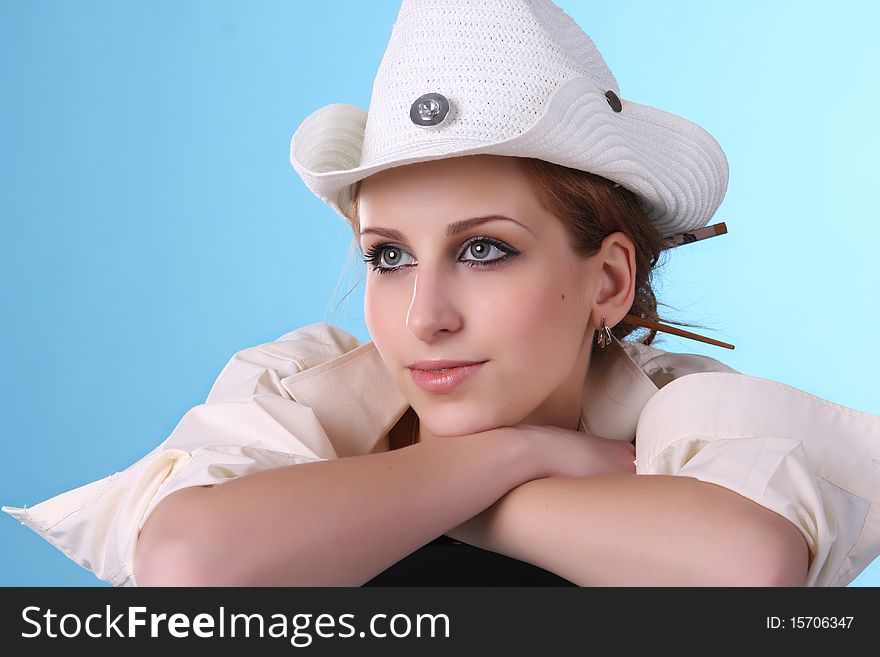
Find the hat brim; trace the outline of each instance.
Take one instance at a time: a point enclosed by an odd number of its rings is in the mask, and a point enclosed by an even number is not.
[[[427,140],[407,145],[405,156],[394,152],[366,166],[360,165],[368,112],[347,104],[333,104],[320,108],[305,119],[294,134],[290,146],[290,161],[308,188],[347,221],[353,184],[385,169],[437,159],[479,154],[492,154],[535,158],[598,174],[629,189],[639,197],[648,216],[664,237],[706,226],[725,196],[728,179],[728,165],[723,150],[711,135],[695,123],[652,107],[623,99],[621,112],[614,112],[603,94],[588,78],[575,78],[560,86],[547,103],[543,112],[525,131],[512,138],[492,144]]]

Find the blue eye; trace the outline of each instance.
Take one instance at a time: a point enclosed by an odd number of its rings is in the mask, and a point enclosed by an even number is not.
[[[398,247],[389,245],[380,245],[380,248],[371,251],[368,260],[375,267],[373,268],[381,273],[404,266],[408,266],[413,263],[408,263],[400,264],[407,256],[412,257],[404,251]]]
[[[493,249],[503,256],[508,252],[502,251],[501,248],[494,243],[484,238],[470,241],[464,250],[463,255],[470,253],[474,255],[477,260],[465,260],[465,262],[482,264],[486,262]],[[493,258],[487,262],[493,262],[501,258]]]
[[[511,259],[519,254],[519,252],[500,241],[486,237],[478,237],[470,240],[465,244],[459,260],[470,267],[491,267]],[[389,243],[379,243],[371,247],[365,255],[364,262],[370,265],[375,272],[379,274],[394,272],[414,265],[411,255],[400,247]],[[464,258],[468,254],[472,255],[473,259]],[[494,254],[501,254],[500,257],[490,257]],[[408,257],[411,262],[405,262]]]

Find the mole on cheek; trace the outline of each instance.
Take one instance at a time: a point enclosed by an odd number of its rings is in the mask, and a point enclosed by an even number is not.
[[[563,294],[562,293],[561,298],[564,302],[565,298],[565,295]]]

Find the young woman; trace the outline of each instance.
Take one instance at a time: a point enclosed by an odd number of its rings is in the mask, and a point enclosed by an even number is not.
[[[727,163],[721,148],[707,132],[684,119],[622,98],[614,78],[588,36],[551,2],[443,2],[405,0],[377,76],[368,113],[348,105],[327,105],[304,120],[291,142],[291,162],[307,186],[348,223],[369,267],[364,312],[372,341],[364,344],[328,324],[313,324],[233,355],[203,404],[188,411],[166,441],[127,470],[26,509],[5,508],[81,564],[115,585],[364,585],[441,536],[527,564],[577,585],[846,585],[880,553],[876,464],[880,454],[880,418],[843,407],[779,383],[741,374],[710,357],[665,352],[650,346],[659,320],[650,274],[664,249],[700,238],[727,190]],[[650,329],[641,341],[625,339],[640,327]]]

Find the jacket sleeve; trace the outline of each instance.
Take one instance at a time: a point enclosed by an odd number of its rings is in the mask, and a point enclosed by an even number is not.
[[[338,351],[337,345],[314,341],[315,333],[308,328],[285,335],[280,341],[239,351],[229,360],[214,383],[205,403],[188,410],[166,441],[131,466],[105,478],[58,495],[28,508],[2,507],[4,511],[25,524],[81,566],[115,586],[134,586],[133,561],[136,538],[150,513],[160,501],[173,492],[186,487],[218,484],[256,471],[336,457],[333,446],[311,409],[294,401],[281,384],[281,379],[302,370],[310,364],[301,354],[315,354],[315,345],[322,353]]]
[[[880,554],[880,526],[877,503],[880,499],[877,470],[880,459],[880,417],[849,409],[778,382],[732,373],[694,373],[669,382],[649,400],[639,419],[636,437],[636,473],[687,476],[728,488],[790,520],[803,535],[811,552],[806,586],[845,586]]]

